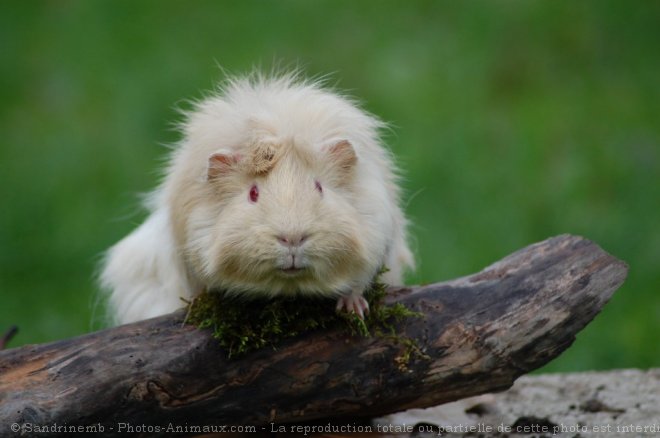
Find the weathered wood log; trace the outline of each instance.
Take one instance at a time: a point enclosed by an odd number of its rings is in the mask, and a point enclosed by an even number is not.
[[[510,388],[516,378],[554,359],[573,342],[575,334],[592,320],[627,276],[627,266],[584,238],[563,235],[526,247],[474,275],[447,282],[424,286],[394,289],[389,299],[424,314],[423,318],[409,318],[397,325],[399,333],[415,340],[429,358],[413,358],[404,372],[395,363],[405,346],[380,338],[351,337],[338,331],[316,331],[285,341],[277,350],[263,349],[237,359],[229,359],[207,331],[182,324],[183,310],[173,314],[49,344],[21,347],[0,352],[0,429],[1,436],[12,423],[36,425],[104,425],[106,433],[122,432],[120,424],[147,425],[251,425],[268,432],[272,423],[300,422],[330,418],[381,415],[410,408],[431,406],[477,394]]]

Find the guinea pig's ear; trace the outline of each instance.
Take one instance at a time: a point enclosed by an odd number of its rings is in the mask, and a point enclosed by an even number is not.
[[[215,179],[220,176],[227,173],[236,168],[242,157],[238,154],[233,154],[225,152],[216,152],[209,156],[207,171],[207,180],[209,181]]]
[[[327,150],[329,157],[336,166],[343,171],[348,171],[353,168],[357,161],[357,156],[353,147],[349,141],[345,140],[342,140],[330,146]]]

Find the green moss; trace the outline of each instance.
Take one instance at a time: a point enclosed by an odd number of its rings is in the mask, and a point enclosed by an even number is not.
[[[419,317],[419,314],[410,310],[401,304],[385,305],[386,286],[378,280],[378,275],[369,290],[364,294],[371,308],[363,321],[355,313],[337,312],[333,311],[336,300],[307,297],[290,297],[260,298],[247,300],[217,292],[203,293],[190,302],[186,322],[201,328],[209,328],[222,347],[226,349],[229,357],[239,356],[250,351],[266,347],[276,348],[282,340],[322,328],[338,328],[354,336],[387,338],[394,342],[405,346],[403,353],[395,360],[402,370],[413,356],[424,356],[412,339],[396,335],[394,323],[408,317]]]

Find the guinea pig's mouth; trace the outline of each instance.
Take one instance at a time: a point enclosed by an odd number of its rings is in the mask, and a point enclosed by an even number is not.
[[[292,265],[288,267],[279,269],[280,272],[289,277],[299,275],[306,271],[306,267],[297,267]]]

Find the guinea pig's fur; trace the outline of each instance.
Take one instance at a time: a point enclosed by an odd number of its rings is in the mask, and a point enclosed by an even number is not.
[[[101,276],[102,285],[110,292],[109,300],[116,322],[125,323],[173,312],[203,290],[224,290],[244,296],[255,295],[311,294],[338,297],[340,306],[352,311],[353,305],[345,297],[359,298],[383,265],[389,269],[382,278],[387,284],[400,284],[403,271],[414,264],[406,239],[406,221],[399,206],[400,190],[392,157],[379,140],[380,121],[358,108],[353,102],[316,84],[300,80],[294,75],[265,77],[258,74],[230,80],[214,95],[196,104],[183,125],[184,137],[172,155],[163,184],[150,196],[150,215],[142,225],[108,251]]]

